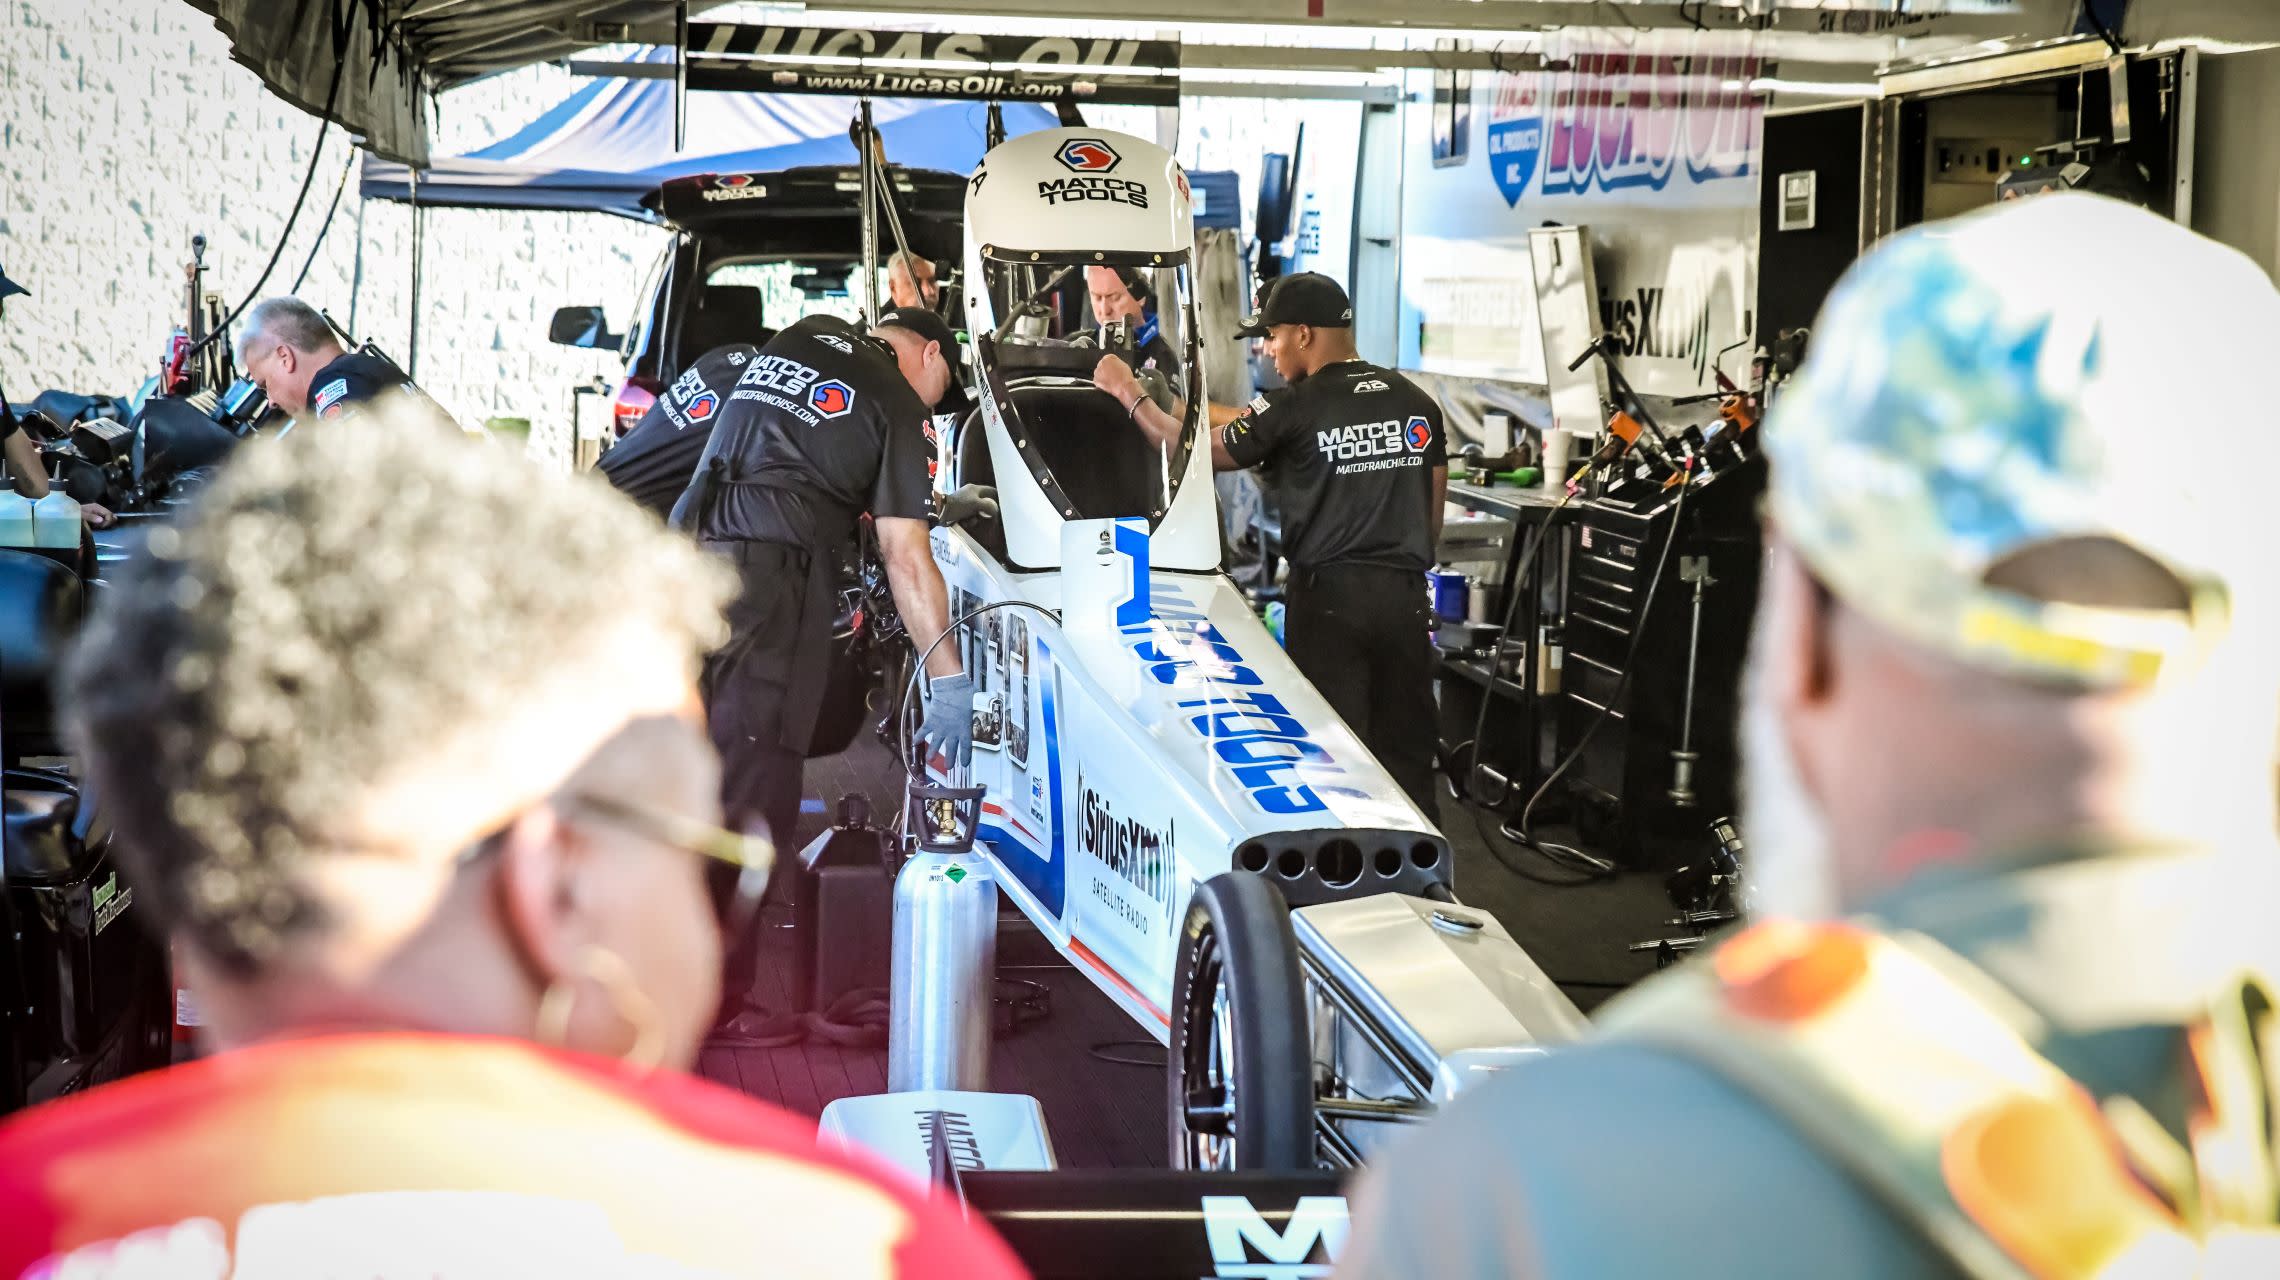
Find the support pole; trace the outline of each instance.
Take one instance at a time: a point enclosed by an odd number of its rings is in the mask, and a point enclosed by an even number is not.
[[[416,382],[418,366],[422,263],[424,243],[424,211],[419,202],[418,190],[419,184],[418,169],[411,170],[410,188],[412,217],[411,238],[411,272],[406,374]]]
[[[879,316],[879,291],[877,247],[877,169],[872,160],[872,149],[870,104],[866,98],[860,106],[856,127],[861,199],[860,234],[864,282],[865,313],[868,327],[876,328]]]
[[[367,202],[360,193],[357,209],[356,240],[352,266],[351,295],[348,311],[347,333],[352,336],[358,332],[358,310],[364,272],[365,250],[365,219]]]
[[[674,112],[674,149],[677,154],[685,150],[688,84],[688,48],[689,6],[687,0],[677,0],[675,8],[675,52],[673,108]]]

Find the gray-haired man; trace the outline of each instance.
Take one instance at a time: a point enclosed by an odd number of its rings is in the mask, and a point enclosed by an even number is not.
[[[311,305],[295,297],[281,296],[260,301],[247,314],[237,344],[237,359],[246,377],[259,385],[271,404],[299,422],[341,419],[386,396],[401,394],[414,398],[442,422],[450,418],[391,361],[371,349],[346,350],[332,324]]]

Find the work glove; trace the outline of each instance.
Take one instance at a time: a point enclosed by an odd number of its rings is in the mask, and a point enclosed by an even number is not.
[[[973,683],[968,674],[931,678],[928,687],[924,718],[917,740],[923,751],[922,759],[930,760],[937,750],[950,761],[953,767],[962,768],[970,765],[972,746]]]

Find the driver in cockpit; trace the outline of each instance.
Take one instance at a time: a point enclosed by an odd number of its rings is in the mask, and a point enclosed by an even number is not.
[[[1139,367],[1157,369],[1176,386],[1180,379],[1180,364],[1169,342],[1162,335],[1158,317],[1150,306],[1153,294],[1145,280],[1137,271],[1122,267],[1092,266],[1084,269],[1092,313],[1102,332],[1099,345],[1108,350],[1112,345],[1106,331],[1121,322],[1129,329],[1131,349],[1137,354]]]

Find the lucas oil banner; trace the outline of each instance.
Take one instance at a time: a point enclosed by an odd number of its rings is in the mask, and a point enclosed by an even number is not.
[[[1547,222],[1587,226],[1595,244],[1601,327],[1614,336],[1627,376],[1645,393],[1678,397],[1711,387],[1710,364],[1721,350],[1752,333],[1764,101],[1750,86],[1761,70],[1757,58],[1691,54],[1692,32],[1657,39],[1589,33],[1547,46],[1545,70],[1481,75],[1436,88],[1463,98],[1446,109],[1409,111],[1402,250],[1402,365],[1432,372],[1543,385],[1547,358],[1537,320],[1526,232]],[[1730,373],[1747,363],[1738,351],[1726,359]],[[1553,352],[1562,365],[1576,353]]]
[[[1174,41],[879,31],[857,28],[788,27],[702,22],[688,24],[688,87],[693,90],[859,94],[960,99],[1168,106],[1178,105],[1178,43]]]

